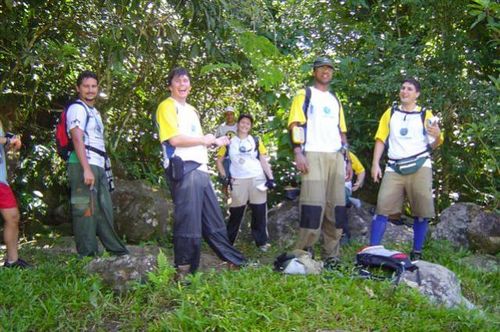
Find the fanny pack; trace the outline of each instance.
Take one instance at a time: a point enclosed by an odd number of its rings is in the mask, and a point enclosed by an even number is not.
[[[197,162],[193,161],[186,161],[182,160],[179,156],[174,156],[169,159],[169,164],[166,170],[167,177],[172,181],[177,182],[182,180],[185,175],[198,168],[201,164]]]
[[[423,154],[427,152],[427,150],[416,155],[401,159],[393,160],[395,159],[389,159],[388,166],[392,168],[396,173],[403,175],[408,175],[416,173],[423,165],[430,156],[429,155],[421,156]]]

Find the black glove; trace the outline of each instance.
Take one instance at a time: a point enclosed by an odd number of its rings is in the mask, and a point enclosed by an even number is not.
[[[222,177],[223,176],[219,176],[219,180],[223,186],[227,186],[230,185],[230,178],[226,176]]]
[[[274,179],[268,179],[265,184],[268,189],[274,189],[276,187],[276,183],[275,183]]]

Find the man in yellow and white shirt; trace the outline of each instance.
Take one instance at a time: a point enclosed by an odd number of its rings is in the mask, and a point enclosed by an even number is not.
[[[217,138],[212,134],[203,135],[198,115],[193,106],[189,105],[186,101],[191,89],[190,76],[185,68],[175,68],[169,73],[167,81],[171,96],[159,104],[156,115],[159,131],[159,137],[162,145],[164,165],[171,191],[174,204],[174,225],[173,230],[174,260],[177,270],[177,279],[181,280],[189,273],[194,273],[200,264],[201,238],[205,239],[218,256],[230,266],[241,266],[245,261],[244,256],[232,246],[228,239],[225,223],[211,182],[207,167],[208,159],[207,147],[228,145],[229,141],[226,136]]]
[[[350,161],[347,155],[348,166],[346,170],[342,148],[347,146],[346,127],[342,105],[336,96],[328,90],[333,74],[333,64],[328,58],[320,57],[313,64],[313,73],[314,81],[313,86],[301,91],[294,97],[288,121],[288,128],[293,136],[297,127],[306,126],[304,135],[305,141],[301,145],[295,144],[293,150],[297,169],[302,173],[301,180],[301,192],[299,202],[300,226],[296,248],[308,250],[316,243],[322,232],[324,241],[323,247],[325,263],[331,261],[333,266],[338,260],[339,250],[339,241],[343,230],[336,228],[335,206],[345,206],[344,182],[351,179],[352,173]],[[310,90],[309,106],[307,104],[307,97]]]
[[[370,240],[370,245],[377,245],[381,243],[389,215],[401,213],[404,198],[406,193],[414,218],[414,234],[413,249],[410,256],[413,260],[422,258],[422,248],[424,243],[429,221],[435,214],[432,193],[432,164],[430,156],[430,151],[440,145],[443,139],[439,126],[431,111],[425,111],[416,103],[420,93],[420,83],[412,78],[403,81],[400,90],[400,104],[390,108],[382,115],[375,138],[375,147],[373,157],[371,173],[375,182],[379,182],[382,177],[382,171],[379,164],[387,143],[388,146],[388,162],[378,194],[376,213],[372,221]],[[405,173],[400,170],[404,167],[408,168]]]

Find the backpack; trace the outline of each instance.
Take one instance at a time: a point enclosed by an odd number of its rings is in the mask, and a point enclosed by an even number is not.
[[[418,267],[414,264],[411,261],[407,255],[401,252],[394,250],[390,250],[381,245],[377,245],[375,246],[368,246],[359,251],[356,256],[356,264],[359,270],[359,274],[364,277],[377,280],[392,279],[395,285],[399,283],[401,275],[406,271],[418,271]],[[369,270],[372,268],[380,268],[394,272],[392,278],[374,274]],[[419,274],[417,274],[418,283],[420,284],[419,278]]]
[[[67,161],[71,153],[74,149],[73,143],[71,139],[68,134],[67,127],[67,112],[70,106],[74,104],[82,105],[87,113],[87,119],[84,127],[84,131],[86,134],[86,129],[88,122],[88,111],[86,106],[83,102],[79,101],[75,101],[69,103],[64,109],[60,116],[59,120],[56,126],[55,135],[55,139],[57,148],[57,152],[60,157],[65,161]]]
[[[229,155],[230,145],[229,145],[225,147],[227,148],[226,149],[223,161],[224,171],[225,169],[226,177],[231,180],[230,169],[231,161]],[[257,137],[252,135],[252,139],[253,138],[255,143],[255,147],[254,151],[257,151],[257,155],[256,158],[258,159],[260,158],[259,145],[259,138]]]

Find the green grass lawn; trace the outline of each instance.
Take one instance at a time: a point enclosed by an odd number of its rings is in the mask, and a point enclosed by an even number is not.
[[[448,309],[432,304],[415,290],[402,285],[395,287],[388,282],[365,280],[350,276],[350,264],[359,245],[347,246],[344,251],[346,266],[343,271],[327,273],[320,276],[287,276],[274,272],[268,264],[245,268],[239,271],[205,272],[193,276],[189,287],[172,282],[174,271],[163,256],[159,258],[160,267],[147,284],[138,284],[127,294],[117,295],[104,285],[97,276],[88,275],[84,270],[85,262],[71,255],[49,255],[37,249],[23,246],[22,254],[36,264],[36,268],[27,270],[0,269],[0,331],[70,331],[74,330],[117,331],[147,330],[152,331],[304,331],[331,330],[339,329],[349,331],[500,331],[500,272],[484,273],[460,264],[458,259],[470,253],[455,250],[443,243],[433,243],[425,249],[428,260],[444,265],[456,273],[461,281],[464,295],[478,306],[479,310]],[[253,248],[242,248],[254,260],[267,261]],[[277,248],[266,256],[268,261],[279,253]],[[172,249],[165,249],[168,255]]]

